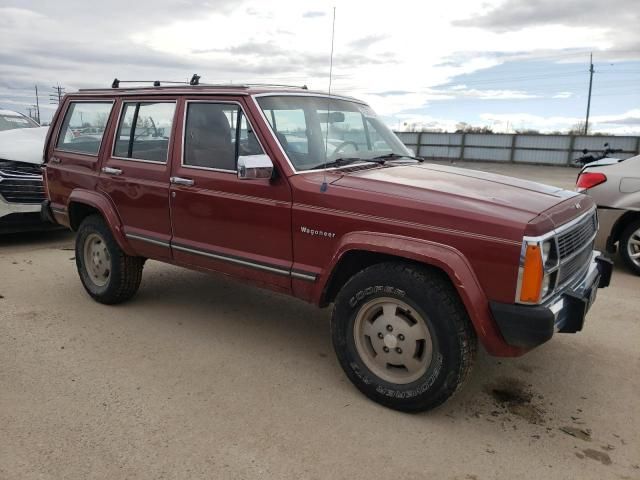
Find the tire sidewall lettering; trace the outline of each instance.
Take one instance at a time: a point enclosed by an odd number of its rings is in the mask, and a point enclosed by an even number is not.
[[[392,295],[399,297],[405,297],[407,293],[402,290],[395,287],[389,286],[372,286],[361,290],[351,297],[349,301],[349,305],[354,308],[364,299],[372,295],[382,293]]]

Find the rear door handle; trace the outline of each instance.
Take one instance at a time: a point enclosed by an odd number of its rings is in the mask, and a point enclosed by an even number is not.
[[[193,186],[195,182],[193,181],[195,180],[179,177],[170,177],[170,183],[173,184],[187,186]]]
[[[120,169],[111,167],[103,167],[102,170],[102,172],[110,175],[120,175],[124,172]]]

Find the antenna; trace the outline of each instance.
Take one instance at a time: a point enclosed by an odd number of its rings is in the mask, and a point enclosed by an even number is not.
[[[332,69],[334,48],[335,26],[335,22],[336,8],[334,5],[333,10],[332,32],[331,41],[330,68],[329,73],[329,81],[327,105],[326,133],[325,136],[325,155],[323,173],[323,182],[320,187],[321,192],[325,192],[329,188],[326,179],[326,170],[327,158],[328,146],[329,124],[330,105],[331,99],[332,73]]]

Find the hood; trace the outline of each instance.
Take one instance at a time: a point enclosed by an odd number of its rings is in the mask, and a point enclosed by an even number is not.
[[[562,201],[577,195],[576,193],[552,186],[492,173],[432,164],[420,164],[362,171],[338,178],[335,184],[402,197],[418,199],[436,194],[447,197],[450,204],[471,201],[489,206],[506,207],[533,215],[541,213]]]
[[[48,127],[39,127],[37,128],[26,128],[9,130],[0,132],[0,159],[16,161],[34,164],[43,164],[43,153]]]

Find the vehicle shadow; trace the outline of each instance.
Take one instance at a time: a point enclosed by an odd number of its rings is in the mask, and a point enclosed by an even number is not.
[[[29,250],[37,248],[58,246],[62,243],[67,244],[73,240],[75,233],[66,229],[53,229],[49,230],[24,232],[16,233],[0,234],[0,250],[11,247],[17,247],[21,250]]]
[[[210,337],[212,342],[223,339],[233,342],[238,349],[264,359],[264,368],[283,362],[287,364],[292,378],[308,378],[310,367],[313,372],[313,381],[368,409],[382,408],[364,398],[347,380],[335,358],[329,332],[330,308],[320,309],[294,298],[249,286],[223,276],[203,274],[149,262],[151,268],[146,272],[139,295],[127,306],[127,314],[133,318],[148,309],[161,310],[160,316],[153,319],[155,326],[180,324],[194,340]],[[553,406],[562,404],[565,398],[578,399],[592,395],[591,371],[576,368],[584,359],[584,339],[573,335],[557,335],[548,343],[519,358],[492,358],[480,346],[475,367],[469,380],[456,396],[439,408],[421,415],[428,421],[448,422],[456,418],[479,423],[491,430],[522,425],[536,435],[558,429],[562,423],[571,422],[570,416]],[[558,365],[563,365],[575,375],[570,383],[555,374]]]

